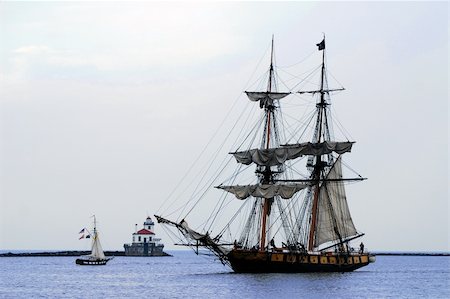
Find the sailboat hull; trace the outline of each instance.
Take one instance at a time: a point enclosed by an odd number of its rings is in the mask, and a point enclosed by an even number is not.
[[[354,253],[350,254],[339,254],[335,253],[323,254],[294,253],[288,252],[266,252],[239,250],[232,250],[227,257],[233,270],[239,273],[294,273],[317,272],[350,272],[367,265],[373,260],[371,255]]]
[[[95,266],[102,265],[106,265],[106,263],[111,259],[76,259],[76,264],[81,265],[88,265]]]

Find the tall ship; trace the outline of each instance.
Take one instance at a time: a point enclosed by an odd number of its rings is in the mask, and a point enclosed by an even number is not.
[[[124,244],[125,256],[164,256],[169,255],[163,251],[164,246],[165,245],[161,243],[161,239],[156,237],[154,230],[154,223],[152,219],[148,216],[143,224],[143,228],[138,230],[137,223],[135,227],[135,231],[132,235],[132,243],[128,244]]]
[[[90,238],[92,241],[91,250],[91,254],[82,256],[76,260],[76,264],[81,265],[89,265],[93,266],[100,265],[106,265],[108,261],[112,259],[112,257],[106,257],[103,250],[100,242],[99,233],[97,229],[96,218],[94,214],[94,225],[92,231],[87,230],[89,229],[83,228],[80,232],[80,234],[84,234],[80,238]]]
[[[231,154],[237,162],[237,168],[227,181],[216,184],[215,188],[225,191],[223,196],[217,196],[218,200],[211,213],[205,213],[205,226],[191,227],[188,223],[197,221],[197,216],[191,216],[194,209],[202,211],[198,200],[188,208],[180,209],[186,213],[175,219],[161,215],[155,216],[158,222],[175,228],[183,245],[193,247],[198,254],[202,248],[210,251],[224,264],[229,266],[236,272],[349,272],[375,262],[375,256],[366,251],[362,242],[354,248],[364,234],[357,230],[353,222],[347,202],[346,185],[353,182],[365,180],[359,173],[349,177],[343,177],[343,167],[353,170],[343,161],[343,156],[351,151],[354,144],[351,140],[337,140],[334,135],[330,95],[345,88],[328,88],[328,82],[324,39],[316,45],[321,56],[321,63],[314,70],[320,77],[317,86],[311,90],[293,89],[282,92],[278,91],[278,82],[274,56],[274,46],[272,37],[269,66],[264,89],[255,91],[245,91],[248,99],[258,105],[260,117],[246,138]],[[307,118],[283,114],[300,97],[306,97],[315,104]],[[252,183],[238,184],[245,167],[252,168]],[[216,225],[225,213],[230,220],[216,230]],[[299,121],[296,125],[285,125],[288,116]],[[234,214],[230,214],[231,207],[236,205],[236,198],[239,205]],[[290,97],[294,97],[290,105],[283,106]],[[312,79],[309,74],[301,82]]]

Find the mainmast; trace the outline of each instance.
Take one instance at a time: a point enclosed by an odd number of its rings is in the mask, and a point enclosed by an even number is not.
[[[322,159],[321,155],[316,155],[316,162],[313,169],[312,178],[317,182],[314,188],[313,202],[312,206],[311,221],[308,243],[308,250],[312,251],[314,247],[314,236],[316,228],[317,215],[319,194],[320,192],[320,177],[323,167]],[[326,106],[324,85],[325,81],[325,36],[321,43],[317,44],[319,51],[322,51],[321,83],[319,92],[320,94],[320,102],[316,106],[318,110],[318,114],[317,118],[315,136],[313,141],[318,143],[322,142],[323,118],[325,111]]]

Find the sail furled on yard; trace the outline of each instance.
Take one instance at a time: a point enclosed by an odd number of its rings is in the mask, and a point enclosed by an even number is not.
[[[314,240],[314,246],[317,247],[327,242],[346,239],[357,234],[357,232],[352,220],[348,206],[343,182],[338,180],[342,178],[342,174],[341,157],[339,157],[329,172],[326,179],[320,187],[318,206],[317,225]]]
[[[294,196],[294,194],[303,189],[309,186],[306,184],[293,183],[291,184],[265,184],[247,185],[239,186],[241,185],[231,186],[220,186],[216,187],[224,190],[234,194],[237,198],[242,200],[247,198],[251,196],[256,197],[269,199],[274,197],[279,196],[284,199],[289,199]]]
[[[322,155],[334,152],[341,154],[351,151],[352,146],[354,142],[335,142],[325,141],[327,142],[316,143],[306,142],[304,143],[292,144],[277,148],[263,149],[253,149],[232,153],[237,162],[247,165],[254,163],[261,166],[273,166],[282,164],[288,160],[295,159],[301,156],[308,155]]]
[[[260,101],[260,108],[268,107],[269,106],[273,106],[273,101],[275,100],[279,100],[285,97],[291,93],[289,92],[283,92],[285,93],[277,92],[269,92],[271,91],[265,92],[249,92],[247,91],[245,92],[250,100],[256,102]]]

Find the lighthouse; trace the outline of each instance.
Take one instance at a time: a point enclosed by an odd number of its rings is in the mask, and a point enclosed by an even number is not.
[[[137,224],[135,231],[132,235],[132,244],[124,244],[125,254],[127,256],[163,256],[167,255],[163,250],[164,246],[161,242],[161,238],[156,238],[154,231],[154,223],[150,216],[148,216],[143,224],[143,228],[139,230],[137,228]]]

